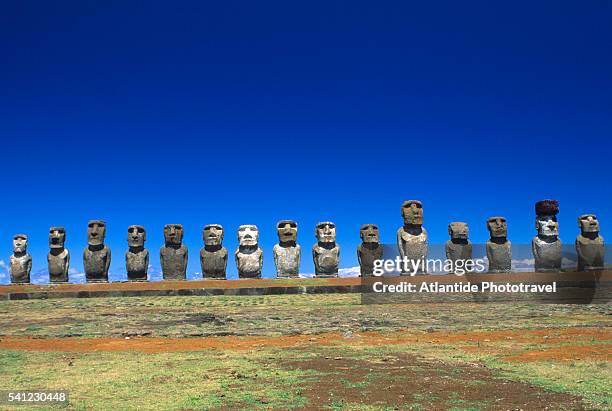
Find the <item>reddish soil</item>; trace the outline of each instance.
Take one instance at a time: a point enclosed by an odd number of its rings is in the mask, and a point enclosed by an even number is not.
[[[146,337],[122,338],[45,338],[4,336],[0,338],[0,349],[8,349],[30,351],[79,352],[104,351],[138,351],[150,353],[206,350],[211,349],[234,350],[247,350],[265,347],[277,347],[282,348],[309,345],[320,345],[348,344],[358,346],[371,346],[392,345],[418,342],[436,344],[473,343],[462,348],[467,350],[476,349],[499,351],[497,347],[487,347],[488,343],[502,340],[523,343],[541,343],[552,344],[573,342],[572,348],[563,347],[547,349],[533,352],[533,357],[528,353],[505,358],[512,361],[530,361],[540,359],[585,359],[589,358],[610,359],[612,352],[612,345],[606,343],[612,341],[612,333],[609,329],[589,328],[558,328],[560,329],[476,332],[447,332],[415,333],[406,330],[386,333],[374,332],[361,332],[349,337],[337,332],[312,335],[269,336],[239,336],[188,338],[162,338]],[[600,342],[603,344],[591,345],[575,344],[577,341]]]
[[[574,345],[566,345],[558,347],[554,347],[538,350],[531,350],[521,354],[502,358],[507,361],[520,362],[545,361],[566,361],[587,360],[612,361],[612,344],[597,344],[585,345],[578,344]]]
[[[308,398],[308,406],[304,409],[324,409],[333,403],[339,405],[348,404],[360,404],[401,408],[441,410],[453,408],[470,409],[505,410],[565,409],[579,410],[586,409],[580,398],[572,395],[549,392],[528,384],[499,379],[490,371],[482,366],[472,365],[451,365],[438,361],[431,361],[405,354],[397,354],[383,357],[374,362],[365,359],[343,358],[318,358],[313,360],[289,362],[282,366],[317,372],[316,381],[303,383],[302,395]]]

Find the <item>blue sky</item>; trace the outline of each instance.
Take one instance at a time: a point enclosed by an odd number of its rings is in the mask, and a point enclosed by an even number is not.
[[[247,223],[259,225],[267,275],[274,272],[272,254],[276,220],[297,219],[305,272],[313,272],[310,254],[316,221],[336,221],[343,267],[354,267],[361,223],[379,223],[383,242],[395,242],[395,230],[401,225],[400,204],[404,199],[422,199],[425,209],[425,224],[432,242],[445,242],[449,221],[468,221],[474,243],[487,240],[485,218],[491,215],[507,216],[511,241],[527,244],[535,233],[533,202],[546,197],[559,199],[561,239],[571,244],[578,232],[576,216],[590,211],[599,214],[603,235],[611,238],[610,151],[612,127],[612,7],[609,2],[435,2],[199,2],[59,2],[23,1],[5,5],[0,16],[0,133],[3,147],[0,165],[5,194],[0,206],[0,260],[9,260],[13,233],[28,233],[35,271],[46,268],[48,226],[65,225],[74,268],[80,271],[88,219],[107,220],[107,243],[113,250],[112,272],[123,272],[127,225],[144,224],[153,265],[157,267],[164,223],[183,223],[190,254],[189,273],[198,272],[202,225],[209,223],[224,224],[228,250],[235,250],[237,226]],[[227,270],[236,272],[232,260]]]

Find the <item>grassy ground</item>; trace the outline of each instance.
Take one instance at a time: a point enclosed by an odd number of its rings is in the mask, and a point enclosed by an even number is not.
[[[72,409],[366,409],[451,409],[456,410],[505,409],[612,409],[612,334],[609,330],[611,305],[587,306],[513,304],[360,305],[358,295],[301,295],[254,297],[182,297],[0,301],[0,389],[32,388],[69,389]],[[181,342],[178,352],[168,348]]]

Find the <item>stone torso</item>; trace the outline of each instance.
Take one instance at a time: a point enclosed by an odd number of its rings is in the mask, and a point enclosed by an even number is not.
[[[472,246],[471,242],[463,243],[453,243],[452,241],[448,240],[445,245],[445,251],[447,259],[454,261],[461,260],[467,260],[472,258]]]
[[[262,254],[263,252],[261,248],[257,248],[256,250],[250,253],[242,252],[238,249],[235,254],[238,271],[240,278],[257,278],[261,277],[261,271],[262,269],[261,264]]]
[[[400,256],[406,256],[408,260],[422,260],[426,259],[428,251],[428,238],[427,231],[423,228],[421,234],[415,235],[405,231],[404,227],[400,227],[398,230],[398,247],[400,252]],[[414,265],[408,262],[408,267],[415,266],[421,267],[416,271],[423,274],[426,270],[415,261]]]
[[[535,263],[535,270],[540,272],[551,271],[558,271],[561,269],[562,257],[562,242],[558,239],[550,243],[543,240],[536,236],[532,241],[532,247]]]
[[[107,267],[110,260],[110,249],[105,245],[102,249],[93,251],[88,248],[85,249],[84,254],[84,268],[87,281],[108,281],[108,272]]]
[[[336,244],[333,248],[329,249],[322,247],[317,244],[313,245],[313,252],[315,267],[315,271],[316,275],[337,275],[338,271],[340,247]]]
[[[278,277],[297,277],[299,274],[299,265],[301,253],[301,249],[300,245],[286,247],[276,244],[273,249],[275,259],[277,274]]]
[[[576,239],[575,245],[578,258],[578,270],[583,271],[603,269],[604,265],[605,246],[603,237],[599,236],[594,239],[587,238],[581,235],[579,235]]]
[[[145,249],[137,252],[133,252],[129,250],[126,253],[126,267],[127,275],[129,280],[146,280],[147,278],[148,267],[149,257],[149,251]]]
[[[22,256],[18,257],[12,255],[10,258],[10,265],[11,281],[14,283],[30,283],[30,274],[32,262],[31,254],[26,254]]]
[[[50,277],[50,282],[68,282],[68,275],[69,253],[67,249],[64,249],[60,254],[56,255],[48,252],[48,269]]]
[[[511,272],[511,261],[512,257],[511,248],[511,242],[509,241],[500,244],[488,240],[486,243],[486,251],[489,264],[488,272]]]
[[[374,261],[382,259],[383,253],[383,247],[381,244],[377,244],[376,247],[372,248],[367,247],[362,244],[358,245],[358,256],[360,264],[360,271],[362,276],[369,276],[373,274]]]
[[[207,251],[204,246],[200,252],[202,274],[206,278],[217,278],[226,279],[226,271],[228,252],[226,248],[224,247],[216,251]]]
[[[187,259],[188,250],[185,245],[181,245],[180,247],[176,248],[164,246],[160,249],[160,262],[162,267],[163,277],[165,279],[178,280],[182,280],[186,279]]]

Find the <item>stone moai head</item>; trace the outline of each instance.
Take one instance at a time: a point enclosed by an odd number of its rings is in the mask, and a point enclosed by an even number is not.
[[[16,234],[13,238],[13,252],[16,254],[21,254],[26,253],[27,249],[28,242],[28,238],[27,235],[23,234]]]
[[[336,243],[336,225],[332,222],[319,222],[316,226],[315,234],[319,243]]]
[[[487,228],[490,233],[491,238],[503,238],[507,237],[507,222],[505,217],[496,216],[487,218]]]
[[[599,222],[596,215],[592,214],[583,214],[578,219],[578,224],[582,234],[593,233],[597,233],[600,231],[600,227]]]
[[[100,220],[91,220],[88,224],[88,244],[92,246],[98,246],[104,244],[106,229],[106,225],[104,221]]]
[[[136,248],[143,247],[146,240],[146,231],[143,225],[132,225],[128,227],[128,238],[127,236],[128,243],[129,248]]]
[[[282,220],[277,223],[277,231],[279,242],[284,243],[297,241],[297,222],[290,220]]]
[[[360,228],[360,237],[363,243],[368,243],[375,244],[379,243],[379,227],[375,224],[363,224]]]
[[[221,245],[223,240],[224,234],[224,230],[222,225],[216,224],[207,224],[203,229],[202,237],[205,245],[208,246],[214,246]]]
[[[468,224],[464,222],[451,222],[448,226],[448,232],[452,240],[468,240],[469,231]]]
[[[557,218],[556,216],[559,211],[558,201],[554,200],[542,200],[535,203],[536,218],[536,222],[535,226],[539,236],[550,237],[558,236],[559,232]]]
[[[407,200],[402,204],[401,208],[401,212],[404,220],[404,224],[409,225],[423,225],[423,210],[421,201],[415,200]]]
[[[184,233],[182,224],[166,224],[164,227],[164,237],[166,245],[171,245],[178,246],[182,245],[183,235]]]
[[[242,246],[252,247],[258,245],[258,241],[259,233],[258,229],[256,225],[241,225],[238,229],[238,237],[239,245]]]
[[[49,232],[49,247],[52,249],[63,249],[65,244],[66,236],[66,232],[64,227],[50,227]]]

